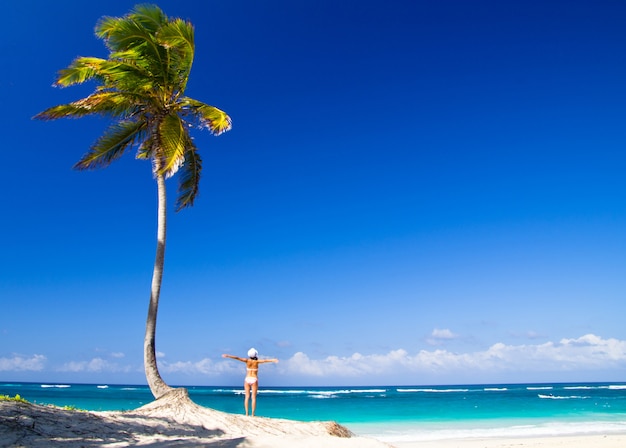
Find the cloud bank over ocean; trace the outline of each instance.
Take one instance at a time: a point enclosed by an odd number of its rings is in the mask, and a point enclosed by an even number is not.
[[[473,352],[457,353],[441,348],[411,353],[401,347],[384,353],[361,354],[356,352],[349,356],[329,356],[322,358],[315,358],[303,352],[296,352],[289,359],[284,359],[274,368],[264,370],[264,375],[273,381],[300,378],[303,383],[313,381],[317,383],[366,383],[385,376],[391,376],[399,381],[409,382],[413,379],[441,377],[448,378],[470,372],[478,377],[512,379],[506,375],[578,372],[610,370],[618,371],[626,369],[626,341],[587,334],[576,338],[569,338],[537,344],[508,345],[503,343],[496,343],[485,349]],[[8,373],[29,371],[38,372],[45,380],[46,373],[53,373],[57,378],[60,373],[123,373],[130,374],[141,372],[143,368],[140,361],[123,363],[121,353],[111,353],[108,360],[99,357],[88,360],[78,360],[55,365],[54,360],[40,354],[28,356],[14,354],[0,358],[0,372]],[[169,361],[165,354],[160,360],[160,368],[164,374],[178,379],[181,384],[191,384],[202,379],[206,382],[219,382],[225,379],[238,378],[242,374],[239,363],[210,359]],[[433,335],[445,339],[453,337],[451,330],[434,330]]]

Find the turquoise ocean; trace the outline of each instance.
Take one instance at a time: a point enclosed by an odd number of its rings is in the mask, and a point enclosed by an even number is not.
[[[260,387],[257,409],[258,416],[310,421],[317,420],[333,420],[345,425],[358,435],[373,437],[389,442],[434,440],[456,438],[487,437],[515,437],[626,433],[626,383],[582,383],[568,384],[524,384],[420,386],[326,387]],[[147,386],[102,384],[55,384],[7,382],[0,384],[0,395],[20,396],[32,402],[98,411],[115,410],[131,410],[152,401],[152,396]],[[192,400],[200,405],[231,413],[243,413],[243,392],[241,387],[186,386]]]

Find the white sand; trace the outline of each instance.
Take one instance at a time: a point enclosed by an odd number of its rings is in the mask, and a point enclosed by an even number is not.
[[[626,447],[626,434],[612,434],[610,435],[592,435],[570,436],[540,437],[518,438],[509,438],[445,440],[441,441],[394,443],[395,448],[512,448],[622,448]]]
[[[70,411],[54,407],[0,400],[0,447],[27,447],[38,448],[59,446],[68,447],[161,447],[258,448],[388,448],[392,446],[373,439],[353,436],[347,429],[333,422],[303,422],[228,414],[199,406],[190,401],[184,389],[179,388],[176,392],[136,410],[124,412],[92,412]],[[496,439],[469,439],[428,442],[404,442],[393,444],[398,448],[599,448],[626,448],[626,433],[622,435]]]

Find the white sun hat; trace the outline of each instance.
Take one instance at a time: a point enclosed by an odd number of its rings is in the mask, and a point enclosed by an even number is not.
[[[254,348],[250,348],[248,352],[248,356],[251,358],[259,357],[258,356],[258,351]]]

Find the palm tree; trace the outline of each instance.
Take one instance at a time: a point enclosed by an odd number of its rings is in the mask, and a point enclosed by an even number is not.
[[[111,125],[74,167],[80,170],[106,167],[131,147],[137,147],[137,158],[151,160],[158,193],[158,215],[157,244],[144,342],[144,363],[147,381],[155,398],[159,398],[171,390],[159,373],[156,360],[155,341],[157,315],[164,263],[166,236],[166,193],[165,180],[179,171],[179,185],[176,211],[192,205],[197,194],[202,165],[198,150],[189,134],[189,127],[206,128],[216,136],[231,128],[231,120],[225,112],[184,95],[194,56],[194,30],[191,23],[178,19],[170,19],[155,5],[138,5],[127,15],[121,18],[103,17],[95,27],[96,36],[104,40],[110,52],[109,58],[79,57],[59,73],[56,85],[66,87],[92,80],[98,83],[94,93],[80,100],[50,108],[38,114],[35,118],[47,120],[92,115],[103,115],[115,119]]]

